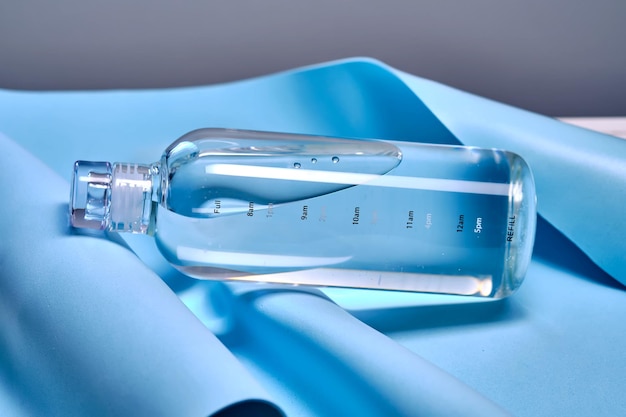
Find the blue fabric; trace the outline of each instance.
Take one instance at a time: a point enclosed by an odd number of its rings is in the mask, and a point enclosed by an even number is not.
[[[626,282],[624,255],[626,226],[620,211],[626,184],[626,141],[591,132],[472,95],[395,70],[375,61],[358,59],[325,64],[231,84],[178,89],[88,92],[28,92],[0,91],[0,130],[43,162],[47,168],[5,139],[0,184],[5,201],[0,222],[0,294],[2,349],[0,412],[22,410],[24,415],[49,407],[60,412],[106,411],[101,396],[108,396],[112,410],[123,410],[131,392],[136,405],[155,395],[165,411],[184,405],[213,414],[228,404],[244,404],[248,398],[265,408],[268,400],[291,416],[378,415],[500,415],[503,408],[516,415],[616,415],[626,413],[621,391],[626,381],[625,331],[626,295],[618,281]],[[91,236],[67,236],[66,219],[58,215],[69,193],[49,169],[68,180],[75,159],[153,162],[175,138],[198,127],[226,127],[444,143],[461,143],[510,149],[525,157],[535,172],[539,198],[540,221],[534,259],[523,287],[510,299],[493,302],[427,295],[347,290],[283,290],[194,281],[181,276],[165,264],[149,238],[134,235],[125,241],[153,272],[146,269],[122,247]],[[127,327],[118,329],[121,312],[132,320],[137,351],[146,352],[144,342],[167,337],[155,329],[162,323],[188,322],[178,300],[184,302],[204,325],[176,333],[181,346],[161,352],[161,363],[148,354],[145,361],[122,361],[119,370],[94,365],[81,374],[53,364],[75,360],[90,364],[97,352],[108,358],[105,348],[121,348]],[[178,403],[166,395],[168,384],[159,374],[171,375],[197,361],[199,391],[191,390]],[[116,393],[114,386],[97,396],[86,382],[93,375],[112,380],[139,370],[158,382],[146,387],[131,381]],[[225,380],[226,401],[211,395],[224,373],[210,370],[212,360],[231,363],[225,347],[246,367],[229,373],[246,388]],[[205,350],[189,356],[183,344],[201,344]],[[159,275],[173,291],[156,290]],[[84,336],[102,342],[99,348],[81,341]],[[70,316],[49,308],[90,313]],[[37,385],[38,373],[46,377]]]

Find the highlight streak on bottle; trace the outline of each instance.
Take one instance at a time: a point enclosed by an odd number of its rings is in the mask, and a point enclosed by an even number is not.
[[[288,284],[293,285],[310,285],[336,287],[388,289],[448,294],[489,296],[493,289],[492,276],[477,277],[466,275],[449,275],[380,271],[355,270],[345,269],[319,268],[291,272],[257,275],[246,275],[234,277],[231,280]]]
[[[475,181],[442,179],[438,178],[414,177],[368,174],[345,172],[301,169],[296,169],[230,164],[210,164],[205,167],[205,173],[216,175],[296,181],[351,185],[379,186],[384,187],[427,190],[479,194],[504,196],[508,196],[510,191],[510,185],[506,183],[498,183]]]

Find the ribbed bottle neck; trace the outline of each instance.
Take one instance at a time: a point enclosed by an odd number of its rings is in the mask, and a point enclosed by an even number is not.
[[[108,225],[107,229],[112,231],[145,234],[150,228],[153,206],[152,200],[153,182],[153,175],[150,166],[130,163],[114,163],[112,169]]]

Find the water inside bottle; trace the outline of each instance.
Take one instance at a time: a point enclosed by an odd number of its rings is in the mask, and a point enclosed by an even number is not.
[[[506,152],[455,147],[435,147],[427,153],[411,144],[393,143],[398,152],[338,152],[254,153],[238,152],[198,152],[196,156],[174,166],[169,176],[168,194],[164,206],[159,208],[156,235],[157,243],[169,261],[189,275],[207,279],[233,279],[308,285],[387,289],[488,296],[498,292],[506,272],[506,259],[515,236],[515,210],[510,199],[511,179],[510,157]]]

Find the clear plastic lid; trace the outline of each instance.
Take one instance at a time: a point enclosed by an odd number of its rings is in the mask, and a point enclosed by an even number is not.
[[[70,220],[73,227],[83,228],[98,229],[103,230],[107,228],[111,193],[112,171],[111,164],[106,162],[75,161],[74,168],[70,199]]]

